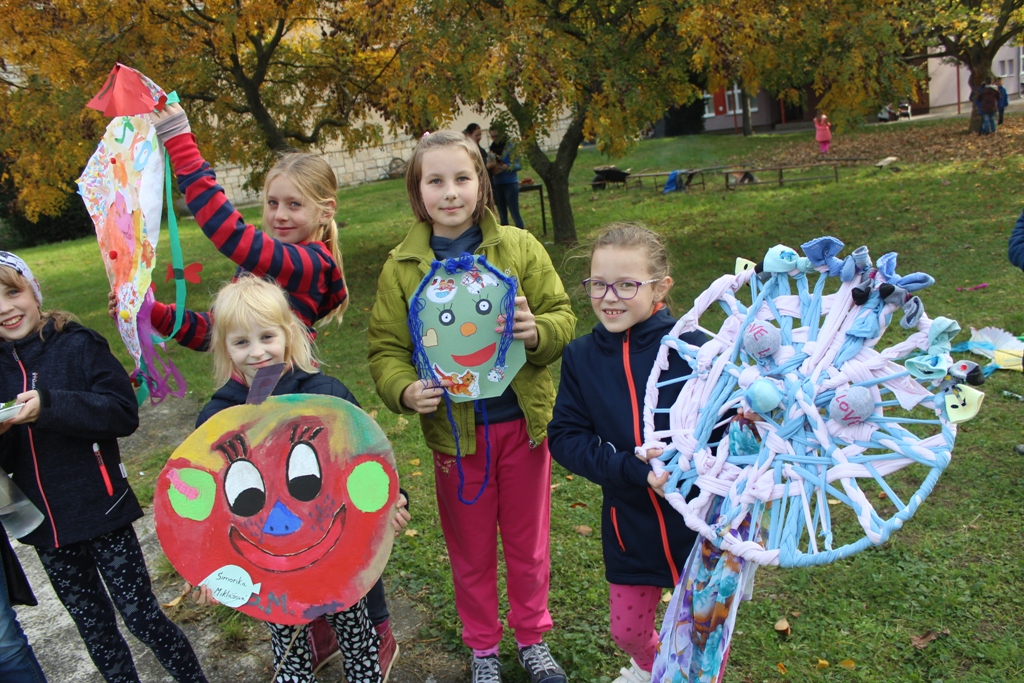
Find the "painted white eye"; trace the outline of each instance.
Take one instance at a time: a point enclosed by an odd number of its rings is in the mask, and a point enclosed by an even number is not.
[[[442,325],[449,326],[455,322],[455,316],[453,311],[449,309],[444,309],[446,310],[442,310],[439,316],[439,321]]]
[[[316,451],[307,443],[302,442],[294,445],[289,455],[287,465],[287,485],[289,492],[295,499],[306,502],[313,500],[321,492],[322,482],[322,475]]]
[[[476,309],[478,313],[482,315],[486,315],[490,313],[492,309],[492,305],[490,301],[486,299],[481,299],[476,304]]]
[[[231,512],[242,517],[250,517],[260,512],[266,502],[266,489],[261,474],[254,464],[247,460],[236,460],[229,465],[224,481],[224,489]]]

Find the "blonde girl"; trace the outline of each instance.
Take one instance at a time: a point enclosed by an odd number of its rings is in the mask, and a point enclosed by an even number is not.
[[[245,403],[253,378],[261,368],[284,362],[288,367],[273,390],[273,395],[314,394],[336,396],[359,406],[354,396],[340,381],[319,372],[305,327],[291,310],[284,292],[276,284],[248,275],[244,275],[220,289],[213,307],[214,321],[211,340],[216,378],[222,385],[202,410],[197,421],[197,427],[221,410]],[[349,609],[326,616],[343,655],[346,679],[351,683],[379,683],[387,673],[380,660],[380,640],[368,612],[367,597]],[[315,682],[313,654],[305,626],[269,624],[279,683]],[[403,492],[393,523],[397,532],[407,524],[409,517]],[[201,602],[213,602],[205,588],[201,592]],[[383,584],[379,581],[370,594],[377,590],[383,596]]]
[[[292,309],[315,338],[314,324],[323,321],[340,321],[348,305],[348,293],[344,278],[337,226],[335,219],[337,184],[335,175],[327,162],[317,155],[296,152],[284,154],[267,175],[263,190],[263,231],[246,223],[217,183],[214,171],[201,155],[183,109],[177,105],[168,105],[165,111],[152,114],[158,136],[167,150],[176,173],[180,190],[203,231],[220,252],[238,264],[237,276],[244,272],[273,279],[285,290]],[[181,345],[198,350],[208,349],[210,321],[208,314],[187,311],[175,338]],[[163,335],[170,334],[174,326],[175,306],[158,303],[154,305],[151,318],[154,328]],[[111,298],[112,314],[116,312],[116,299]]]
[[[574,333],[575,321],[567,295],[545,249],[529,232],[499,225],[490,209],[492,202],[484,161],[475,143],[460,132],[442,131],[422,138],[411,158],[405,181],[415,222],[404,241],[392,250],[380,276],[369,328],[369,362],[379,396],[394,413],[418,413],[426,442],[434,453],[435,489],[454,582],[456,607],[463,625],[463,641],[472,651],[473,683],[497,683],[502,679],[498,650],[502,636],[497,587],[497,531],[499,524],[507,569],[509,624],[514,632],[520,662],[532,683],[564,683],[566,677],[543,641],[543,634],[553,627],[548,605],[550,557],[549,542],[551,460],[545,441],[554,398],[553,383],[549,368]],[[413,362],[413,343],[407,322],[409,302],[434,259],[456,257],[465,252],[484,255],[491,265],[519,280],[512,328],[514,337],[525,342],[526,361],[503,396],[485,400],[487,426],[470,402],[449,405],[460,439],[465,490],[479,491],[490,462],[490,480],[472,507],[459,501],[459,482],[455,472],[456,440],[443,401],[445,389],[419,377]],[[485,441],[490,444],[490,458],[485,458]]]

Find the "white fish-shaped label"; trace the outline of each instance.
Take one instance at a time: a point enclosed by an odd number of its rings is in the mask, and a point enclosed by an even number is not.
[[[212,572],[202,583],[208,587],[213,597],[221,603],[232,608],[238,608],[248,603],[251,595],[260,593],[261,584],[253,584],[249,573],[244,569],[236,565],[226,565]]]

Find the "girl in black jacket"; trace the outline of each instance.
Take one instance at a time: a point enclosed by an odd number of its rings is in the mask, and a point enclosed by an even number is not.
[[[108,682],[138,683],[138,676],[127,644],[117,630],[114,605],[131,633],[153,650],[161,664],[179,683],[207,681],[191,646],[180,629],[164,615],[152,590],[142,551],[131,524],[143,514],[120,461],[117,438],[132,434],[138,426],[138,406],[128,377],[101,335],[70,320],[69,313],[41,310],[42,296],[27,264],[12,253],[0,252],[0,399],[24,405],[18,414],[0,425],[0,463],[45,517],[43,524],[19,540],[34,547],[56,593],[75,622],[95,665]]]
[[[584,284],[599,322],[590,334],[572,341],[563,352],[560,385],[549,430],[551,456],[566,468],[600,485],[603,493],[602,528],[603,553],[610,590],[610,617],[612,640],[632,658],[615,683],[648,683],[658,641],[654,614],[663,589],[674,586],[697,537],[652,487],[666,483],[655,478],[648,462],[633,453],[643,441],[641,419],[646,385],[663,336],[676,324],[663,303],[672,285],[666,251],[655,232],[631,224],[610,225],[597,239],[593,248],[590,276]],[[672,405],[683,383],[676,383],[660,390],[661,405]],[[690,374],[681,357],[673,356],[666,377]],[[684,335],[685,341],[699,346],[705,340],[702,334]],[[658,415],[660,428],[668,427],[667,415]]]

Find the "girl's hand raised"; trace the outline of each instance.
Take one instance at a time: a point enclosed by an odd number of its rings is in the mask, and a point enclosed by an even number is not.
[[[186,112],[177,104],[168,104],[163,111],[153,112],[149,115],[153,122],[157,135],[161,142],[165,143],[172,138],[179,135],[191,133],[190,127]]]
[[[530,309],[525,296],[516,296],[515,301],[516,310],[514,314],[513,333],[513,338],[523,340],[527,349],[535,349],[539,343],[539,335],[535,317]],[[505,321],[505,315],[498,315],[498,326],[494,331],[499,333],[503,332]]]
[[[435,412],[444,395],[446,387],[452,386],[452,382],[446,379],[441,381],[436,385],[428,380],[419,380],[406,387],[401,396],[401,402],[408,408],[420,414],[427,414]]]

